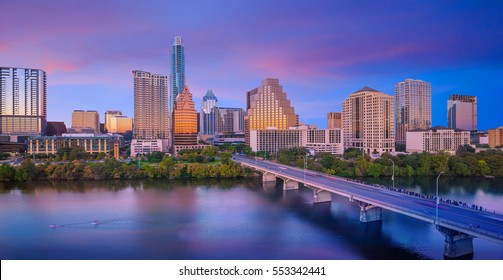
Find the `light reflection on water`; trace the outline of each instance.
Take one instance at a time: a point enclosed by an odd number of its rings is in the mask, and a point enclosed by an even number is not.
[[[388,211],[383,211],[383,223],[363,224],[359,223],[359,207],[345,198],[334,195],[332,204],[311,204],[311,191],[307,189],[284,192],[279,188],[264,189],[261,182],[256,180],[188,181],[158,181],[55,182],[39,182],[28,184],[0,184],[0,259],[431,259],[443,259],[443,237],[429,224]],[[503,191],[491,189],[491,183],[482,183],[481,189],[474,188],[472,182],[457,186],[455,182],[443,181],[449,185],[449,190],[442,188],[441,193],[462,198],[463,201],[501,205]],[[503,246],[480,239],[474,239],[475,259],[503,259]],[[431,193],[431,181],[414,181],[399,183],[423,193]]]

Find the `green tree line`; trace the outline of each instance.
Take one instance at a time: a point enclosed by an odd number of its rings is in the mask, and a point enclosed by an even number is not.
[[[402,176],[406,177],[419,176],[435,176],[443,171],[446,175],[471,177],[480,176],[488,176],[503,177],[503,152],[496,150],[484,151],[477,153],[470,147],[461,146],[458,150],[455,155],[441,152],[436,154],[430,154],[425,152],[421,153],[404,154],[396,156],[388,154],[384,154],[379,158],[373,160],[366,155],[362,155],[361,151],[353,149],[346,150],[342,158],[335,155],[323,153],[319,153],[314,156],[308,156],[306,161],[308,169],[345,177],[364,176],[370,177],[391,176],[393,173],[393,161],[394,165],[395,176]],[[281,163],[304,168],[304,155],[308,154],[308,150],[304,148],[291,148],[278,151],[278,161]]]
[[[46,161],[41,164],[36,164],[29,158],[24,159],[19,166],[13,166],[6,164],[0,165],[0,181],[25,181],[41,179],[62,180],[93,180],[116,179],[159,178],[167,178],[171,179],[180,178],[233,178],[252,175],[251,170],[242,168],[239,164],[234,163],[230,159],[232,155],[228,152],[224,152],[217,154],[218,151],[211,147],[198,151],[193,151],[181,153],[178,157],[167,156],[162,153],[157,153],[144,156],[148,163],[139,168],[135,160],[129,163],[117,161],[112,158],[108,158],[102,162],[88,162],[82,159],[64,162]],[[185,158],[183,154],[192,154],[195,158],[202,157],[201,163],[191,160],[192,157]],[[207,164],[213,157],[213,162],[216,156],[220,158],[221,163],[217,164]],[[88,158],[85,154],[82,158]]]

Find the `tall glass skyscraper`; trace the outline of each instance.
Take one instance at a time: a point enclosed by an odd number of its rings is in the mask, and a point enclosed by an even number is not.
[[[176,36],[173,40],[171,55],[171,63],[170,86],[170,95],[169,112],[172,113],[174,108],[174,104],[176,100],[177,95],[182,91],[185,85],[185,63],[184,48],[181,36]]]
[[[202,99],[199,125],[200,123],[200,133],[204,135],[215,135],[217,128],[217,119],[218,115],[217,110],[218,99],[217,98],[212,91],[213,90],[208,90],[206,94]]]
[[[426,129],[431,127],[432,120],[431,105],[431,83],[419,80],[407,79],[403,82],[399,82],[395,86],[396,122],[396,143],[406,145],[406,132],[411,130],[422,129]]]
[[[21,135],[41,135],[45,134],[47,113],[46,100],[46,74],[43,70],[22,68],[0,67],[0,134]]]

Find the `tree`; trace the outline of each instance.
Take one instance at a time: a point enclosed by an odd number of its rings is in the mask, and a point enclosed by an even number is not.
[[[232,155],[230,152],[222,152],[220,155],[221,160],[223,164],[228,164],[230,161],[230,157],[231,159]]]
[[[479,160],[478,163],[478,173],[482,176],[484,176],[490,173],[491,171],[489,166],[485,160]]]
[[[460,162],[456,162],[453,167],[453,171],[455,175],[468,176],[470,175],[470,171],[468,167],[465,163]]]
[[[369,176],[378,177],[381,175],[382,170],[382,166],[378,163],[371,162],[368,166],[368,170],[367,172]]]
[[[5,163],[0,166],[0,181],[7,181],[14,180],[15,178],[16,172],[15,168]]]
[[[475,153],[476,150],[471,145],[465,144],[464,145],[460,145],[456,151],[456,155],[461,155],[469,153]]]
[[[355,175],[358,176],[365,176],[367,173],[368,167],[368,163],[366,157],[362,156],[359,156],[355,167]]]

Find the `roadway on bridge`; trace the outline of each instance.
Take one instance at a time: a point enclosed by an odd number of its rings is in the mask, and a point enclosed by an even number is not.
[[[291,179],[303,183],[305,177],[305,183],[310,186],[348,197],[354,200],[365,202],[396,212],[422,220],[431,223],[435,223],[435,200],[406,194],[353,181],[343,178],[312,171],[305,171],[301,169],[274,163],[267,161],[248,158],[243,156],[235,155],[232,159],[239,163],[250,166],[265,172],[270,172],[279,177]],[[503,243],[503,215],[486,211],[477,210],[462,206],[458,206],[448,203],[440,202],[438,216],[438,224],[444,227],[460,231],[475,236],[491,240],[499,243]]]

